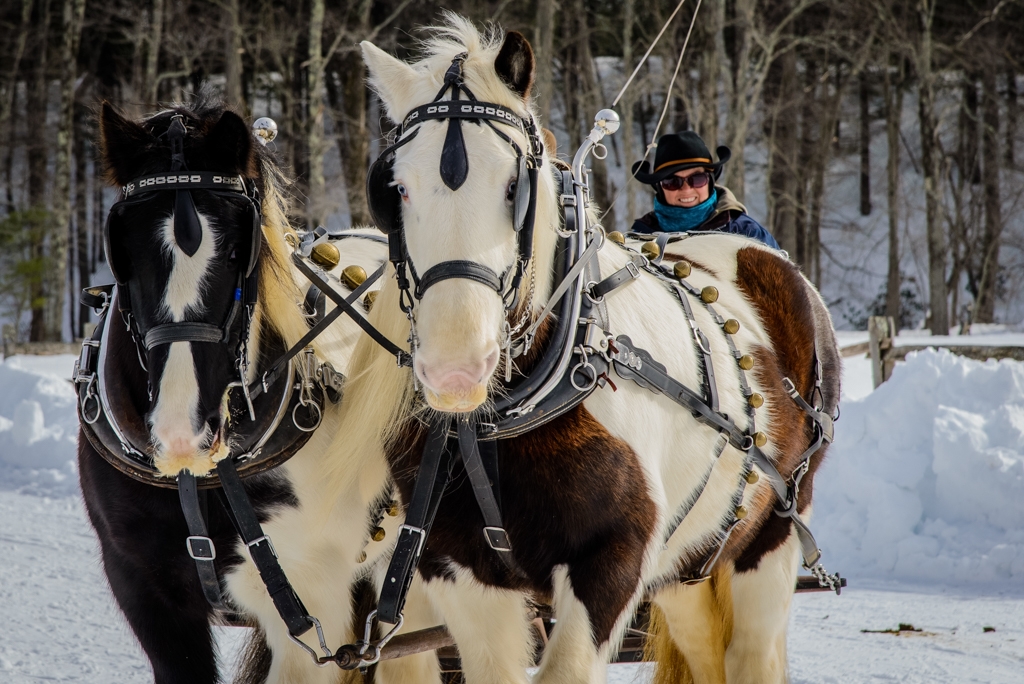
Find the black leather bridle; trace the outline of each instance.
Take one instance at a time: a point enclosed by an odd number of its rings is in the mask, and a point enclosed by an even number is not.
[[[534,227],[539,170],[543,163],[543,146],[536,124],[531,116],[523,116],[504,106],[479,101],[464,83],[461,69],[467,53],[461,53],[454,58],[444,77],[444,84],[431,103],[417,107],[408,114],[397,130],[397,142],[386,148],[370,168],[367,178],[367,194],[371,213],[377,226],[389,236],[389,258],[396,270],[403,311],[410,315],[415,300],[420,300],[431,286],[449,279],[468,279],[482,284],[495,291],[502,299],[507,310],[516,308],[521,282],[532,257]],[[513,203],[513,226],[518,236],[517,260],[501,276],[485,265],[466,260],[451,260],[438,263],[420,275],[408,254],[401,217],[401,196],[392,184],[395,152],[415,138],[419,130],[413,128],[426,121],[445,119],[449,121],[440,163],[441,180],[452,190],[458,190],[468,175],[468,161],[461,125],[463,119],[486,124],[516,151],[518,172]],[[526,136],[527,148],[525,152],[514,140],[496,127],[495,122],[516,128]],[[450,90],[450,100],[440,99]]]

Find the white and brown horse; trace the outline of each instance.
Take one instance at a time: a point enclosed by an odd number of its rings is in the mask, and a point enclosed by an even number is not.
[[[199,178],[247,191],[188,190],[187,198],[173,191],[143,193],[116,205],[107,226],[107,254],[118,281],[117,295],[106,310],[97,371],[91,376],[82,368],[83,430],[79,443],[79,468],[86,509],[99,538],[104,570],[116,600],[151,663],[157,684],[212,684],[219,681],[210,624],[220,618],[204,597],[185,539],[190,535],[173,480],[184,469],[203,480],[223,458],[234,458],[256,424],[275,423],[263,451],[271,451],[277,428],[293,419],[281,411],[276,389],[294,381],[285,373],[255,400],[255,424],[230,385],[239,379],[239,341],[250,359],[246,382],[255,383],[278,357],[310,330],[301,308],[308,283],[292,265],[284,182],[273,159],[239,117],[202,93],[196,101],[134,122],[105,104],[101,116],[102,150],[111,183],[133,194],[178,166]],[[376,499],[390,496],[387,488],[361,489],[356,478],[348,489],[332,490],[329,505],[318,499],[326,455],[338,450],[340,405],[325,401],[321,426],[287,462],[246,477],[243,484],[299,598],[320,621],[333,648],[351,639],[351,584],[384,549],[370,540]],[[302,670],[318,671],[306,653],[292,642],[224,506],[210,496],[206,525],[217,552],[214,562],[229,604],[261,627],[244,676],[254,681],[300,681],[290,657],[302,660]],[[360,329],[345,317],[311,343],[319,358],[345,373]],[[337,241],[344,257],[338,268],[357,263],[370,273],[385,259],[380,238]],[[248,270],[254,270],[259,289],[245,345],[244,313],[237,308]],[[297,513],[305,508],[331,510],[315,529],[295,525]],[[112,423],[118,425],[124,448],[104,442]],[[224,340],[197,339],[197,332],[222,329]],[[170,132],[177,125],[179,159]],[[253,219],[255,188],[261,206]],[[133,448],[137,463],[123,457]],[[302,637],[316,648],[315,634]],[[156,330],[171,331],[161,342]]]
[[[695,682],[780,682],[786,679],[786,628],[800,550],[791,522],[772,513],[777,501],[765,473],[751,475],[748,456],[665,396],[618,377],[591,394],[582,404],[529,433],[498,442],[496,489],[518,572],[501,563],[480,532],[484,523],[461,465],[457,463],[423,552],[420,571],[428,599],[456,639],[468,683],[526,682],[534,647],[526,605],[535,596],[551,600],[557,621],[534,682],[603,682],[605,667],[638,603],[648,592],[659,609],[660,681],[682,681],[686,670]],[[499,392],[504,345],[522,310],[536,317],[555,286],[560,214],[551,157],[545,151],[539,168],[531,265],[519,291],[520,308],[511,315],[499,287],[467,267],[402,300],[416,324],[412,335],[394,279],[389,279],[374,306],[372,321],[393,340],[413,339],[414,376],[368,344],[355,355],[361,374],[345,396],[354,421],[345,432],[360,451],[360,468],[353,470],[353,451],[332,460],[332,488],[342,492],[359,471],[366,492],[378,491],[387,476],[365,460],[382,449],[404,501],[409,501],[425,435],[421,417],[485,415]],[[694,297],[693,322],[706,334],[715,372],[721,411],[752,435],[754,414],[763,451],[785,479],[792,476],[814,435],[812,422],[785,392],[784,377],[806,398],[816,387],[816,356],[822,364],[823,411],[831,413],[838,403],[839,360],[830,318],[820,296],[785,256],[743,237],[698,236],[669,245],[666,262],[684,259],[691,264],[690,286],[718,288],[717,314],[740,323],[726,332],[718,319]],[[476,264],[493,274],[511,274],[523,252],[513,225],[517,183],[525,182],[515,153],[531,144],[515,126],[461,125],[468,172],[452,184],[450,120],[420,121],[394,150],[391,187],[397,189],[407,259],[421,275],[444,263]],[[425,43],[425,57],[410,65],[365,42],[362,46],[372,85],[396,123],[443,93],[454,62],[461,64],[460,83],[479,100],[530,119],[534,56],[520,34],[482,36],[471,23],[454,16]],[[706,381],[688,317],[667,281],[645,272],[606,298],[610,334],[627,336],[665,366],[669,376],[698,391]],[[597,255],[604,275],[621,270],[637,253],[608,243]],[[725,527],[732,531],[708,581],[684,585],[714,552]],[[817,451],[801,484],[798,509],[809,514],[813,474],[824,453]],[[752,413],[739,378],[752,359],[747,381],[762,401]],[[726,337],[746,359],[739,366]],[[534,346],[544,347],[544,327]]]

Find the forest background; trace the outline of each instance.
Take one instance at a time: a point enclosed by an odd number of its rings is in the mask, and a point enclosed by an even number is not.
[[[876,270],[874,290],[829,300],[838,322],[857,327],[877,313],[942,334],[980,324],[1019,323],[1024,287],[1024,161],[1019,103],[1024,73],[1024,0],[687,0],[616,108],[623,121],[606,162],[593,161],[593,191],[607,229],[626,230],[633,219],[650,209],[650,189],[627,179],[626,168],[649,152],[682,45],[687,47],[660,132],[695,129],[713,150],[724,143],[733,151],[722,179],[822,290],[845,273]],[[0,315],[5,339],[38,341],[80,338],[89,330],[90,310],[77,304],[77,291],[102,269],[102,225],[116,192],[105,184],[97,154],[96,111],[105,99],[135,117],[152,113],[162,104],[188,100],[205,82],[221,90],[227,103],[248,117],[273,116],[281,131],[273,145],[279,161],[293,175],[295,225],[340,227],[370,222],[363,189],[366,170],[392,126],[367,88],[358,42],[367,39],[404,58],[415,58],[420,27],[438,22],[444,9],[522,32],[531,40],[539,64],[534,92],[542,123],[555,131],[563,157],[576,149],[598,110],[608,105],[678,4],[677,0],[455,0],[442,4],[419,0],[1,0],[0,5]],[[857,243],[877,240],[882,264],[864,264]],[[865,216],[885,230],[865,233]]]

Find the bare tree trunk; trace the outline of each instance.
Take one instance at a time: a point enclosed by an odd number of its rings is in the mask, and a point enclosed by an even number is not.
[[[541,0],[537,3],[534,47],[536,60],[536,72],[533,98],[537,103],[541,125],[551,127],[551,108],[554,95],[553,81],[554,59],[553,42],[554,38],[556,15],[558,4],[555,0]],[[631,4],[633,0],[626,0]]]
[[[637,216],[637,202],[631,175],[631,165],[635,162],[636,152],[634,130],[634,100],[630,89],[626,89],[619,108],[622,113],[622,144],[623,164],[626,170],[625,186],[622,191],[625,195],[626,213],[624,225],[628,229],[631,223]],[[623,0],[623,30],[622,34],[623,56],[623,80],[629,77],[635,67],[632,48],[633,36],[633,26],[636,19],[635,12],[635,0]],[[538,5],[545,4],[541,1]]]
[[[800,144],[798,174],[796,181],[796,195],[795,199],[796,219],[796,262],[802,265],[806,273],[811,274],[811,255],[808,242],[809,222],[809,187],[815,166],[815,134],[819,127],[820,106],[817,83],[818,73],[817,55],[812,54],[804,60],[804,74],[802,104],[800,114]]]
[[[365,192],[366,173],[369,165],[370,135],[367,118],[367,90],[365,86],[365,67],[358,52],[349,52],[342,56],[339,75],[342,88],[339,103],[337,88],[333,87],[333,78],[327,78],[328,90],[332,110],[338,113],[340,128],[336,138],[346,185],[351,225],[365,225],[371,223]],[[355,21],[357,35],[366,35],[370,28],[371,0],[360,0]]]
[[[724,3],[718,2],[707,8],[706,13],[699,17],[697,24],[701,29],[704,48],[700,56],[700,63],[698,84],[699,102],[697,131],[709,149],[713,154],[718,146],[719,106],[718,88],[722,62],[720,37],[721,31],[721,13],[724,8]]]
[[[3,167],[5,171],[7,209],[8,213],[14,211],[13,194],[13,180],[11,172],[14,146],[13,125],[8,124],[12,119],[12,114],[17,92],[19,70],[29,32],[28,28],[31,20],[32,0],[22,0],[19,31],[16,35],[13,52],[10,57],[11,63],[8,77],[3,85],[3,98],[0,102],[0,131],[11,129],[10,144],[5,146]]]
[[[903,107],[903,78],[893,85],[889,67],[886,65],[883,84],[886,107],[887,157],[887,198],[889,230],[887,288],[885,315],[891,317],[899,324],[901,303],[900,291],[902,283],[899,254],[899,208],[898,204],[899,182],[900,126]]]
[[[963,95],[961,102],[959,121],[959,137],[958,162],[961,174],[972,184],[981,183],[981,171],[979,153],[979,107],[977,91],[978,74],[972,70],[964,74],[964,82],[962,87]]]
[[[866,216],[871,214],[870,175],[870,127],[869,98],[870,94],[867,69],[863,69],[859,75],[859,104],[860,126],[859,130],[860,162],[860,214]]]
[[[88,195],[87,180],[87,152],[88,124],[88,114],[85,107],[79,102],[76,107],[74,145],[75,175],[75,253],[77,258],[78,288],[90,286],[91,262],[89,250],[89,226],[87,212]],[[90,319],[90,307],[80,303],[78,308],[77,327],[72,326],[72,337],[82,339],[85,335],[85,324]],[[71,301],[74,302],[75,283],[72,278]],[[69,310],[74,311],[73,303]]]
[[[562,24],[563,30],[563,57],[562,61],[563,97],[565,105],[564,120],[569,140],[570,155],[578,148],[582,140],[581,121],[581,94],[583,77],[581,73],[582,60],[579,54],[581,42],[578,32],[580,23],[586,24],[586,18],[578,13],[583,9],[583,0],[566,0],[563,6]]]
[[[1018,122],[1018,94],[1016,69],[1011,61],[1007,59],[1006,76],[1007,83],[1006,96],[1006,121],[1004,155],[1004,163],[1007,169],[1015,169],[1015,150]]]
[[[926,215],[929,274],[930,330],[935,335],[947,335],[949,331],[949,320],[946,275],[947,240],[940,217],[940,174],[934,94],[934,78],[932,68],[932,28],[936,0],[918,0],[917,11],[920,33],[917,54],[917,72],[919,80],[919,117],[926,203]]]
[[[241,41],[242,31],[239,13],[239,0],[223,0],[225,27],[224,43],[225,73],[226,78],[225,89],[226,103],[230,106],[235,107],[244,112],[246,108],[246,104],[242,89],[242,62],[241,58],[242,46]],[[322,2],[320,20],[322,25]]]
[[[62,327],[66,288],[67,256],[71,209],[70,196],[71,167],[73,146],[75,89],[79,41],[86,0],[63,0],[63,34],[61,42],[60,111],[58,123],[54,178],[53,206],[51,219],[53,228],[50,238],[50,281],[47,288],[49,311],[47,318],[47,339],[58,341],[62,339]]]
[[[733,47],[729,51],[731,78],[729,113],[726,124],[726,145],[731,148],[732,156],[730,163],[726,165],[723,182],[732,191],[739,201],[744,201],[745,193],[745,141],[753,104],[750,99],[750,76],[748,72],[751,48],[750,32],[755,10],[755,0],[736,0],[730,5],[734,13],[729,19],[731,24],[730,39],[726,44]]]
[[[152,0],[151,9],[151,22],[149,28],[146,62],[142,90],[142,96],[147,104],[155,104],[158,99],[158,80],[159,58],[162,35],[164,12],[164,0]]]
[[[778,58],[771,68],[765,92],[765,99],[770,118],[768,143],[769,151],[769,171],[768,198],[770,230],[782,248],[795,257],[797,253],[796,208],[796,179],[798,172],[798,132],[794,107],[798,94],[795,50],[788,50]]]
[[[308,130],[309,188],[307,204],[307,211],[309,226],[314,227],[323,223],[325,219],[325,183],[323,167],[324,157],[324,104],[323,100],[324,78],[322,39],[324,16],[324,0],[312,0],[310,6],[308,78]]]
[[[50,0],[40,0],[36,10],[34,24],[34,43],[37,54],[36,72],[27,78],[27,111],[33,115],[28,116],[27,127],[26,151],[28,158],[28,208],[46,210],[46,192],[47,176],[46,172],[47,152],[45,122],[48,103],[47,58],[49,38]],[[45,306],[46,294],[41,276],[33,279],[30,285],[31,299],[31,318],[29,336],[30,341],[43,341],[46,337],[46,315]],[[44,259],[45,231],[37,231],[31,238],[31,257],[41,265]]]
[[[1002,227],[1000,182],[999,175],[999,106],[995,71],[991,68],[982,70],[982,102],[983,132],[982,139],[984,163],[982,172],[984,189],[985,223],[982,251],[983,257],[978,298],[973,322],[988,323],[994,322],[995,301],[997,297],[997,278],[999,270],[999,256]]]

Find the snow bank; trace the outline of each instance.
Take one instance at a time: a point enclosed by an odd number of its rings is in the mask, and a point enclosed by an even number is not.
[[[75,391],[70,381],[75,358],[72,354],[46,357],[13,356],[0,363],[0,489],[12,489],[53,496],[72,494],[77,490],[77,473],[75,463],[78,428]]]
[[[953,355],[945,350],[929,350],[909,355],[906,363],[897,365],[891,379],[863,399],[844,402],[833,448],[815,481],[815,514],[813,526],[828,566],[852,577],[863,576],[918,582],[977,584],[1024,580],[1024,364],[1008,360],[980,362]]]

